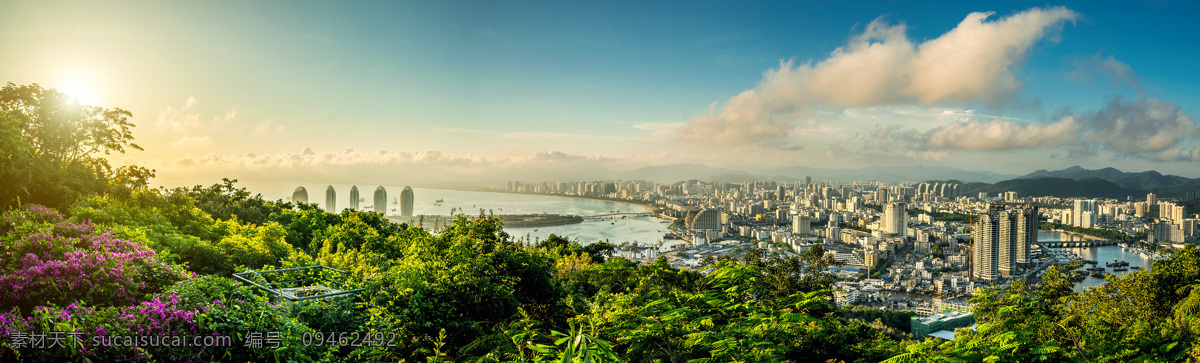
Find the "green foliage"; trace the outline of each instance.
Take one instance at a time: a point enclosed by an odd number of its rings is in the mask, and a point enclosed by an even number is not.
[[[90,224],[65,221],[57,212],[38,205],[30,205],[27,209],[9,211],[0,216],[0,226],[11,228],[0,234],[0,256],[7,256],[0,260],[0,311],[16,308],[27,313],[40,305],[64,305],[79,301],[88,301],[100,305],[125,305],[137,302],[182,278],[182,269],[165,262],[153,250],[133,241],[123,240]]]
[[[287,303],[273,304],[265,297],[245,285],[226,277],[204,276],[182,282],[170,289],[170,293],[179,296],[180,306],[196,306],[201,313],[194,318],[202,335],[216,334],[233,338],[233,346],[207,348],[205,355],[224,361],[262,361],[266,360],[289,361],[311,361],[325,355],[331,346],[302,343],[306,334],[312,335],[315,331],[292,315]],[[265,338],[269,332],[279,333],[279,347],[267,343],[262,347],[248,347],[244,345],[254,335]]]
[[[940,212],[936,211],[930,212],[918,209],[909,209],[908,212],[914,214],[929,214],[935,221],[942,221],[964,223],[970,223],[973,217],[972,215],[963,214],[948,212]]]
[[[267,217],[282,210],[291,208],[290,203],[273,203],[262,199],[261,195],[253,195],[244,188],[237,188],[234,184],[238,181],[224,178],[221,183],[206,187],[197,185],[189,189],[180,187],[171,190],[169,194],[177,194],[192,199],[197,207],[214,218],[222,220],[229,220],[235,217],[243,221],[253,224],[261,224],[267,221]]]
[[[217,222],[215,226],[216,233],[222,236],[215,246],[218,251],[225,257],[230,265],[237,266],[243,266],[253,269],[257,269],[269,265],[275,265],[293,253],[293,248],[285,241],[286,231],[282,226],[275,222],[271,222],[258,226],[242,223],[236,219]]]
[[[81,198],[68,209],[73,221],[87,221],[110,229],[121,238],[141,242],[158,251],[172,261],[184,264],[189,270],[203,274],[226,273],[231,269],[226,257],[209,241],[217,236],[213,229],[215,221],[205,213],[187,203],[181,202],[174,204],[173,199],[180,199],[173,196],[164,197],[152,190],[136,190],[122,197],[92,195]]]
[[[1033,288],[1019,281],[1002,290],[990,289],[973,299],[976,317],[980,323],[977,332],[959,328],[957,340],[946,342],[931,339],[908,348],[908,352],[887,360],[893,362],[1051,361],[1056,362],[1161,362],[1194,361],[1200,358],[1200,326],[1196,322],[1200,308],[1200,293],[1196,292],[1200,277],[1200,254],[1193,247],[1178,252],[1168,260],[1156,261],[1151,270],[1134,272],[1119,278],[1109,277],[1106,285],[1078,294],[1069,289],[1073,285],[1066,273],[1079,265],[1054,266],[1048,270],[1040,286]]]
[[[413,227],[386,240],[395,243],[402,253],[387,269],[364,283],[368,291],[361,293],[368,319],[362,328],[372,331],[394,332],[416,338],[399,347],[369,347],[360,349],[354,353],[364,359],[393,359],[410,357],[420,351],[431,351],[438,332],[445,328],[449,347],[467,347],[471,342],[481,338],[487,339],[489,330],[505,324],[524,311],[534,320],[541,322],[563,322],[572,314],[564,300],[566,293],[556,279],[554,262],[544,253],[528,249],[504,238],[498,220],[488,217],[468,221],[462,217],[435,236]],[[365,243],[360,252],[378,253]],[[493,348],[475,345],[472,349],[488,351]]]
[[[611,294],[603,292],[596,297],[599,308],[585,318],[597,328],[599,336],[607,338],[626,361],[782,361],[787,360],[824,361],[830,359],[854,360],[859,359],[881,359],[896,352],[897,346],[876,340],[881,337],[877,331],[861,323],[843,320],[832,314],[834,310],[828,289],[776,298],[770,297],[769,278],[757,268],[741,261],[722,261],[704,280],[703,287],[699,292],[653,290],[638,292]]]
[[[0,169],[5,183],[0,184],[0,208],[15,206],[17,202],[42,204],[54,207],[65,206],[77,197],[104,191],[112,171],[106,160],[96,154],[123,153],[126,147],[141,150],[133,142],[129,112],[118,108],[107,108],[84,105],[72,101],[68,95],[53,89],[45,89],[37,84],[18,86],[10,82],[0,90],[0,136],[0,155],[4,156]]]
[[[906,334],[911,331],[911,317],[915,316],[915,313],[908,311],[902,311],[886,310],[860,305],[849,305],[838,309],[839,315],[846,319],[857,320],[868,323],[879,321],[880,324]]]

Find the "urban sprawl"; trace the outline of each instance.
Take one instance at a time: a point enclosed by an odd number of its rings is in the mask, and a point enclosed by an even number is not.
[[[840,264],[827,270],[839,277],[834,295],[838,305],[858,304],[914,312],[913,335],[952,338],[952,330],[974,322],[968,298],[981,288],[1007,284],[1021,277],[1035,283],[1046,266],[1082,259],[1069,249],[1053,248],[1113,245],[1150,259],[1165,259],[1165,252],[1195,241],[1199,218],[1181,206],[1149,194],[1145,198],[1093,199],[1018,196],[1016,192],[968,195],[959,192],[960,184],[947,182],[906,183],[856,182],[847,184],[815,183],[809,178],[796,182],[761,181],[733,183],[691,181],[667,184],[645,181],[530,182],[510,181],[503,187],[506,192],[574,196],[652,205],[660,218],[674,221],[663,240],[686,240],[663,252],[656,246],[619,245],[618,252],[645,263],[663,256],[672,266],[703,271],[705,258],[722,256],[739,257],[755,249],[760,253],[794,257],[818,247]],[[1039,226],[1073,226],[1072,241],[1038,241]],[[1116,240],[1085,232],[1100,230],[1114,231],[1131,238]]]

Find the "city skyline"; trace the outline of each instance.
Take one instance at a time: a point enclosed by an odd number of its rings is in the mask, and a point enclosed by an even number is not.
[[[355,5],[269,2],[181,4],[20,2],[0,4],[0,44],[21,57],[0,58],[0,81],[54,87],[86,103],[131,110],[135,138],[146,149],[112,157],[113,164],[142,164],[157,170],[156,185],[207,184],[224,177],[261,181],[287,181],[300,177],[343,176],[364,182],[398,179],[413,185],[505,173],[566,178],[664,165],[697,164],[755,173],[795,165],[825,168],[922,165],[1017,175],[1077,165],[1200,177],[1200,132],[1194,119],[1200,106],[1198,25],[1187,17],[1198,9],[1195,3],[1099,5],[1085,2],[918,5],[875,3],[845,9],[831,3],[783,4],[610,4],[606,8],[550,2],[507,4],[445,2],[422,4],[359,3]]]

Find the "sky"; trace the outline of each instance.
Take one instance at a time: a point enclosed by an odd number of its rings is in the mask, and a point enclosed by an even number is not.
[[[840,1],[758,2],[411,1],[407,2],[249,1],[149,2],[0,1],[0,81],[57,88],[88,104],[131,110],[136,142],[144,148],[112,158],[114,163],[152,166],[161,185],[211,184],[225,177],[257,181],[289,181],[423,185],[466,180],[602,178],[605,172],[684,163],[759,172],[795,165],[823,168],[925,165],[1014,174],[1079,165],[1200,177],[1200,23],[1193,19],[1200,9],[1196,1],[973,2],[887,1],[846,4]]]

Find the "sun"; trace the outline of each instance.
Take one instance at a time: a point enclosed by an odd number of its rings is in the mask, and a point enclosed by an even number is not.
[[[94,105],[98,101],[95,93],[92,88],[80,82],[68,82],[56,88],[57,90],[66,94],[74,101],[84,105]]]

